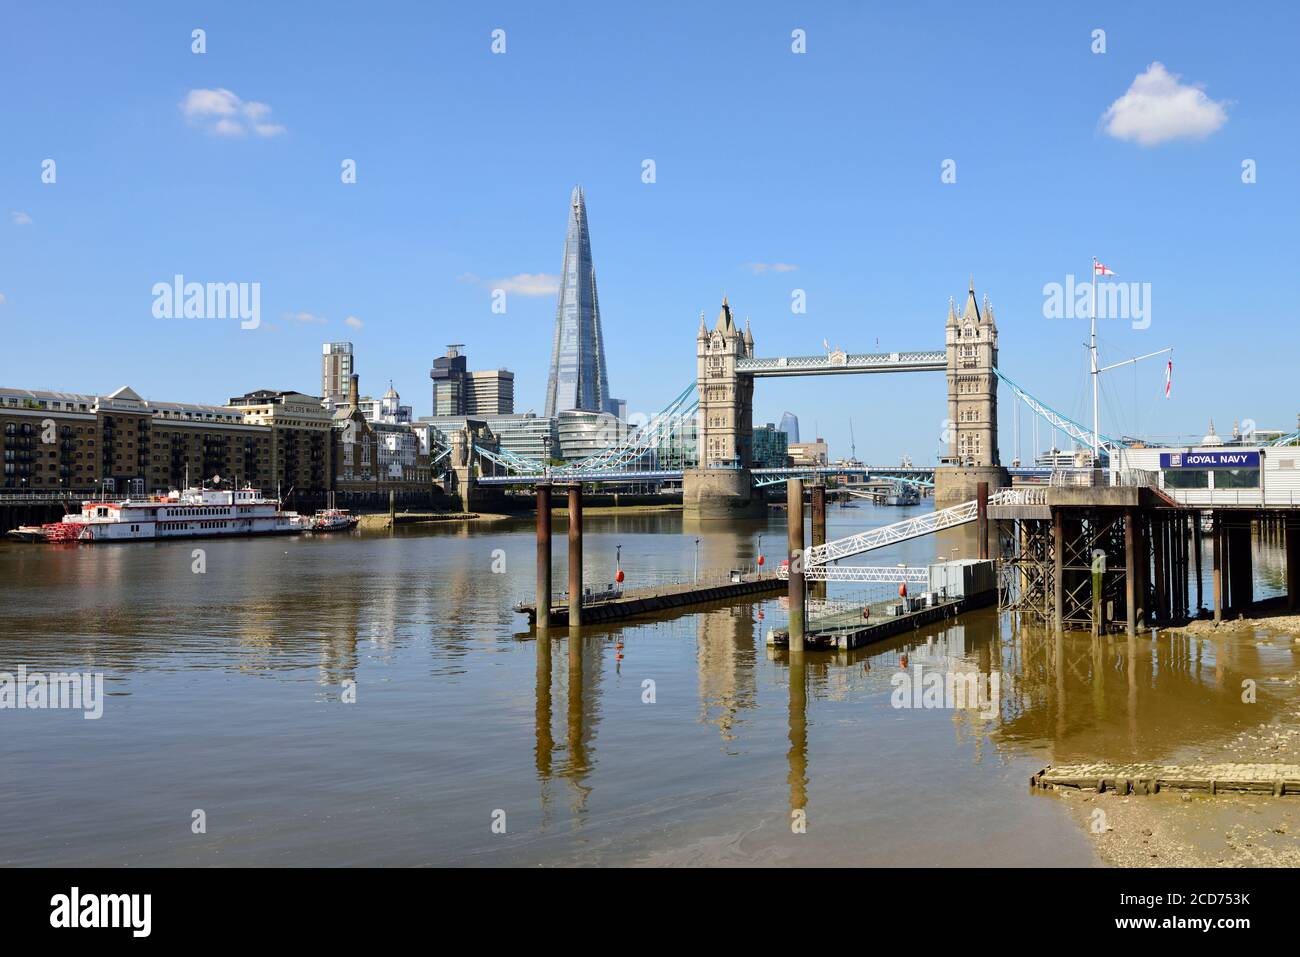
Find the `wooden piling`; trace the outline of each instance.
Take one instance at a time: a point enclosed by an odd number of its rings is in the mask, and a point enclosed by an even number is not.
[[[536,528],[537,548],[536,571],[536,625],[539,630],[549,629],[551,622],[552,563],[551,544],[551,486],[547,483],[539,483],[536,487],[537,524]]]
[[[1287,601],[1288,609],[1293,611],[1300,607],[1300,521],[1289,515],[1285,521],[1285,570],[1287,585]]]
[[[819,481],[811,486],[811,545],[816,546],[824,544],[826,540],[826,485]],[[825,599],[827,591],[826,582],[814,582],[808,587],[815,597]]]
[[[1064,513],[1060,508],[1052,508],[1053,527],[1054,577],[1054,599],[1053,620],[1056,630],[1061,631],[1064,627],[1065,585],[1064,560],[1065,546]]]
[[[568,624],[571,636],[576,628],[582,626],[583,566],[582,489],[581,483],[575,483],[568,488]]]
[[[988,521],[988,504],[989,486],[987,481],[977,482],[977,519],[978,553],[979,559],[984,560],[988,559],[988,534],[989,530]]]
[[[1137,628],[1137,563],[1137,513],[1135,509],[1127,509],[1125,516],[1125,593],[1126,615],[1126,632],[1129,637],[1135,637]]]
[[[795,478],[787,481],[788,594],[789,600],[789,647],[792,652],[802,652],[804,648],[806,606],[804,573],[803,484],[802,479]]]
[[[1223,553],[1225,545],[1222,526],[1222,513],[1217,511],[1211,511],[1212,525],[1212,581],[1213,603],[1213,621],[1222,622],[1224,604],[1223,559]]]

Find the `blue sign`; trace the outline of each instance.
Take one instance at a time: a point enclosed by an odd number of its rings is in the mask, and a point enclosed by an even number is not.
[[[1258,469],[1260,465],[1260,453],[1256,451],[1209,451],[1207,452],[1182,452],[1160,453],[1160,464],[1162,469],[1230,469],[1235,468]]]

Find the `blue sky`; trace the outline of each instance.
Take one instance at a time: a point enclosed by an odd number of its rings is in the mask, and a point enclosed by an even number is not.
[[[1239,10],[1208,4],[999,4],[792,4],[351,4],[278,5],[235,3],[6,5],[0,15],[0,384],[104,392],[126,383],[152,399],[217,402],[261,386],[318,391],[320,342],[352,339],[364,392],[381,393],[390,378],[418,415],[430,412],[428,364],[450,342],[464,343],[471,367],[515,370],[519,411],[542,408],[555,305],[545,277],[559,272],[570,188],[586,189],[612,389],[633,410],[656,411],[692,379],[699,310],[714,318],[723,292],[753,325],[759,355],[819,353],[823,341],[858,351],[940,348],[948,296],[963,296],[969,274],[996,306],[1003,370],[1052,406],[1086,420],[1086,320],[1045,319],[1043,285],[1085,275],[1095,254],[1126,280],[1151,284],[1151,327],[1111,319],[1100,329],[1107,361],[1174,346],[1174,398],[1164,401],[1161,360],[1110,374],[1103,430],[1164,435],[1202,433],[1210,416],[1224,432],[1235,418],[1295,428],[1296,296],[1298,13],[1282,2]],[[788,408],[847,455],[850,417],[863,459],[934,461],[945,413],[942,378],[932,375],[759,381],[754,418],[774,421]],[[260,282],[262,327],[244,331],[235,320],[155,319],[151,287],[179,273],[196,282]],[[1156,61],[1174,78],[1169,98],[1110,130],[1104,115]],[[1002,459],[1014,454],[1010,395],[1002,391]],[[491,313],[491,287],[508,287],[507,314]],[[807,314],[790,312],[792,289],[806,290]],[[340,183],[342,160],[356,160],[357,183]],[[207,53],[191,53],[192,29],[206,30]],[[1257,183],[1242,184],[1242,160],[1257,161]],[[41,183],[41,162],[57,161],[57,183]],[[791,52],[793,29],[806,30],[806,54]],[[506,53],[490,52],[495,28],[506,30]],[[940,182],[944,159],[956,161],[956,183]],[[656,161],[656,183],[642,183],[642,160]],[[1170,138],[1144,146],[1142,124]],[[1106,31],[1106,53],[1091,52],[1096,28]],[[1022,413],[1023,454],[1029,455],[1029,416]]]

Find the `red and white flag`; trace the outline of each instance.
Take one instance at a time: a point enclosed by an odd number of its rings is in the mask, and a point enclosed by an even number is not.
[[[1166,380],[1164,393],[1166,399],[1170,399],[1172,379],[1172,358],[1170,358],[1167,363],[1166,372]]]
[[[1094,259],[1094,276],[1112,276],[1116,275],[1110,268]]]

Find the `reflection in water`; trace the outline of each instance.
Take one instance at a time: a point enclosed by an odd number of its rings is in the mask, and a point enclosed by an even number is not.
[[[788,753],[789,771],[790,805],[791,817],[798,811],[807,811],[808,762],[807,747],[807,695],[806,652],[789,652],[789,739],[790,745]]]
[[[124,846],[149,863],[630,863],[679,853],[686,862],[914,863],[929,852],[948,862],[1014,863],[1023,846],[1069,842],[1074,826],[1022,787],[1032,769],[1069,760],[1176,762],[1214,754],[1241,731],[1289,718],[1296,710],[1300,646],[1288,641],[1059,635],[986,609],[856,651],[787,653],[764,646],[763,628],[782,617],[777,599],[741,603],[533,640],[509,607],[533,591],[532,522],[327,540],[207,542],[207,575],[192,574],[189,544],[59,549],[0,546],[0,665],[104,671],[110,697],[103,722],[64,721],[65,715],[3,712],[0,754],[14,787],[0,814],[0,863],[71,863],[38,839],[57,821],[79,863],[122,864]],[[698,536],[702,570],[752,564],[761,534],[770,560],[784,542],[782,516],[710,530],[686,527],[679,515],[587,516],[589,573],[596,582],[619,544],[631,583],[690,575]],[[906,661],[938,672],[1004,676],[988,718],[976,710],[894,710],[892,680]],[[872,562],[883,565],[973,554],[973,539],[954,533],[885,549]],[[178,841],[174,820],[198,805],[245,824],[220,843]],[[827,509],[830,538],[898,519],[905,509]],[[1260,545],[1255,567],[1261,595],[1280,574],[1279,547]],[[816,798],[817,813],[791,845],[791,815]],[[493,838],[484,822],[495,807],[509,810],[509,834]],[[1240,702],[1243,678],[1259,683],[1258,704]],[[357,705],[340,703],[341,685],[357,681]],[[657,704],[641,703],[646,678],[657,682]],[[507,574],[492,573],[493,550],[505,550]],[[84,756],[50,766],[52,752]],[[627,646],[621,668],[610,645]]]

